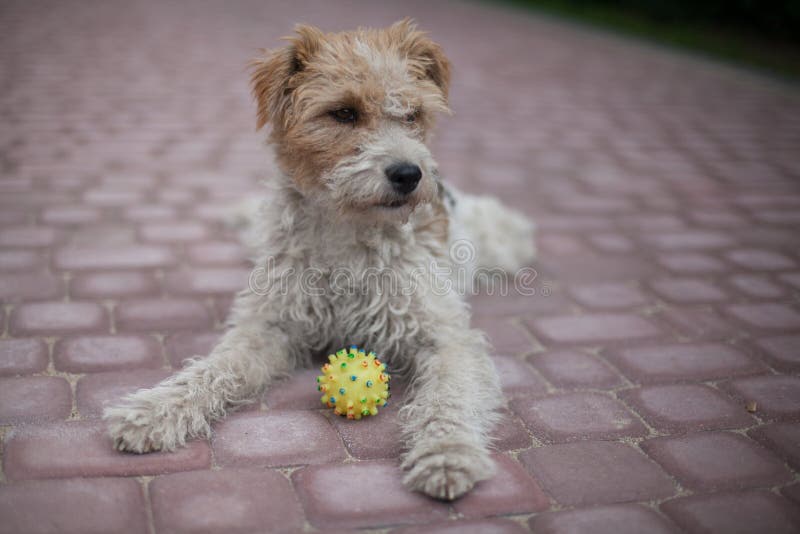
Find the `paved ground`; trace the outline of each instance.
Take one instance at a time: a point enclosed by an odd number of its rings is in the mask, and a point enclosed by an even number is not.
[[[80,3],[3,2],[0,12],[0,299],[0,432],[3,460],[0,476],[0,532],[257,532],[370,529],[395,532],[798,532],[800,455],[800,94],[797,89],[723,66],[514,13],[462,3],[294,3],[275,9],[264,2]],[[232,293],[243,285],[248,272],[242,249],[218,221],[230,201],[255,193],[272,168],[256,134],[243,65],[257,47],[272,46],[299,20],[335,29],[388,22],[412,14],[442,42],[454,61],[453,118],[441,122],[435,148],[445,175],[469,190],[493,192],[535,217],[541,227],[538,295],[475,298],[475,322],[491,334],[510,409],[498,436],[498,476],[452,506],[409,494],[399,486],[395,415],[390,409],[373,420],[350,424],[318,409],[311,370],[269,393],[261,404],[218,425],[213,440],[197,442],[175,454],[135,456],[113,453],[98,418],[103,402],[167,376],[188,355],[205,352],[217,335]]]

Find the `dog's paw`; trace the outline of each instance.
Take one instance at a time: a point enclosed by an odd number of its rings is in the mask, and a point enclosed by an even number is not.
[[[105,421],[115,449],[140,454],[162,450],[171,451],[180,446],[184,445],[188,434],[188,429],[185,417],[179,417],[174,413],[169,416],[164,415],[163,410],[158,410],[148,402],[135,396],[128,398],[123,405],[106,408],[103,417]]]
[[[485,451],[466,448],[457,448],[453,449],[445,449],[440,452],[433,451],[415,458],[412,451],[403,464],[403,468],[408,470],[402,482],[410,489],[422,492],[434,498],[449,501],[457,499],[472,489],[477,482],[491,477],[494,472],[494,464]]]

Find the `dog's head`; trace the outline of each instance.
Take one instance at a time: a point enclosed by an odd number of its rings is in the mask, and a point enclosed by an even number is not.
[[[435,164],[425,143],[435,113],[448,110],[447,100],[450,66],[440,47],[417,29],[411,20],[403,20],[386,29],[366,30],[329,34],[309,26],[298,26],[287,47],[271,52],[253,61],[252,88],[258,105],[257,127],[271,123],[270,140],[275,144],[278,164],[307,198],[332,205],[342,214],[371,214],[383,218],[406,218],[417,204],[432,201],[437,191]]]

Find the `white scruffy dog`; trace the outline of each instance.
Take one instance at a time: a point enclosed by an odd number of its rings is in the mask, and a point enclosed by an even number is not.
[[[523,217],[490,198],[462,195],[440,181],[435,163],[425,143],[435,113],[448,111],[449,64],[440,47],[406,20],[385,29],[326,34],[313,27],[299,26],[287,46],[253,61],[252,89],[258,104],[258,128],[271,123],[271,137],[280,171],[275,196],[260,209],[258,260],[249,288],[238,295],[230,315],[228,329],[209,357],[192,360],[184,369],[151,389],[138,391],[104,412],[116,448],[139,453],[173,449],[192,437],[209,437],[211,422],[224,416],[227,410],[255,399],[272,380],[311,363],[311,356],[354,344],[377,351],[392,373],[409,379],[408,399],[400,412],[405,447],[402,460],[407,486],[436,498],[455,499],[492,474],[494,468],[488,452],[489,435],[503,398],[483,333],[470,328],[468,305],[452,281],[453,269],[465,266],[452,258],[462,244],[478,254],[471,269],[482,266],[514,270],[534,259],[533,226]]]

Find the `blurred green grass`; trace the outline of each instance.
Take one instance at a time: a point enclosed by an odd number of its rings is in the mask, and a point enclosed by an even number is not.
[[[499,0],[504,4],[598,27],[641,38],[709,56],[795,82],[800,81],[800,1],[752,0],[594,0]]]

